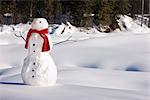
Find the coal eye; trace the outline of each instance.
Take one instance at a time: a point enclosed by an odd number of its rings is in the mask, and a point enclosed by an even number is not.
[[[41,22],[42,21],[38,22],[41,23]]]

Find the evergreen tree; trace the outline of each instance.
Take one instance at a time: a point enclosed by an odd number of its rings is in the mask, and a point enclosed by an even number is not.
[[[130,8],[131,8],[129,0],[115,0],[112,2],[113,6],[112,9],[113,7],[112,20],[112,24],[110,24],[110,26],[113,30],[117,28],[119,28],[119,26],[116,20],[117,15],[119,14],[126,15],[130,13]]]
[[[93,6],[94,20],[93,20],[96,26],[97,24],[97,27],[100,23],[100,17],[99,16],[100,10],[102,6],[102,1],[100,0],[94,0],[93,5],[95,6]]]
[[[62,16],[62,14],[68,14],[70,17],[71,15],[74,20],[74,25],[79,26],[87,26],[85,27],[92,26],[92,25],[93,20],[96,25],[112,25],[113,27],[113,23],[116,23],[115,18],[116,15],[119,14],[128,14],[128,13],[130,10],[129,0],[75,0],[77,1],[73,0],[26,0],[20,1],[16,0],[8,1],[2,0],[1,5],[1,13],[12,12],[15,10],[16,13],[14,14],[21,14],[24,18],[25,16],[30,17],[46,17],[48,20],[51,19],[49,22],[56,23],[58,23]],[[94,14],[94,19],[91,18],[93,18],[91,14]],[[12,2],[15,1],[15,3]],[[69,15],[68,13],[69,11]]]
[[[53,11],[54,19],[54,23],[59,23],[60,21],[59,22],[62,12],[62,6],[60,2],[56,0],[54,0],[53,4],[54,10]]]
[[[94,0],[86,0],[82,3],[84,3],[83,7],[83,11],[81,20],[80,25],[83,26],[87,27],[92,26],[94,25],[92,25],[93,21],[92,17],[93,15],[92,16],[93,13],[93,8],[92,10]]]
[[[83,21],[83,15],[84,11],[83,7],[84,3],[83,1],[79,2],[75,2],[76,4],[76,5],[73,10],[74,12],[75,24],[78,26],[82,26],[83,24],[82,19]]]
[[[46,3],[42,0],[36,0],[35,4],[34,2],[35,8],[33,10],[34,17],[44,17],[46,15],[46,11],[45,6],[46,8]]]
[[[83,0],[74,2],[74,8],[72,9],[74,18],[75,18],[75,24],[78,26],[83,26],[87,27],[92,25],[92,16],[91,16],[93,13],[93,8],[92,10],[94,0],[86,0],[82,1]]]
[[[129,13],[130,9],[130,7],[129,0],[114,0],[114,6],[113,4],[114,8],[113,6],[113,12],[115,15],[118,14],[123,14],[124,15]]]
[[[101,6],[102,4],[102,6],[98,13],[99,17],[100,24],[104,25],[108,25],[112,24],[112,15],[113,9],[112,0],[102,0]]]
[[[44,0],[46,13],[47,16],[51,16],[53,14],[54,8],[54,4],[53,6],[54,0]]]
[[[129,10],[130,5],[129,7],[129,1],[127,0],[95,0],[95,14],[96,12],[95,16],[96,14],[94,21],[96,24],[97,25],[101,25],[99,24],[109,26],[111,25],[111,27],[116,27],[114,28],[118,27],[115,17],[118,15],[116,14],[128,14],[130,9]]]

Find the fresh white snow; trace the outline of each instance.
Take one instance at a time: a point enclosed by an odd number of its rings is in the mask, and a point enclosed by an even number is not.
[[[96,32],[95,29],[79,31],[82,30],[71,25],[69,25],[71,29],[66,30],[64,34],[59,34],[62,32],[57,30],[56,34],[51,34],[54,45],[52,52],[50,54],[54,60],[57,66],[58,72],[58,79],[56,85],[51,87],[41,87],[24,85],[21,76],[21,72],[23,61],[26,56],[28,51],[24,47],[24,40],[20,38],[15,37],[13,33],[14,32],[18,35],[21,30],[22,35],[26,36],[26,31],[30,28],[30,24],[23,24],[8,26],[0,33],[0,100],[63,100],[126,100],[149,100],[150,96],[150,61],[150,39],[149,28],[142,27],[142,30],[140,29],[138,30],[138,25],[133,20],[132,23],[136,25],[136,29],[133,24],[128,26],[132,29],[121,32],[117,32],[107,33]],[[10,27],[16,28],[14,30]],[[53,29],[50,26],[49,29]]]

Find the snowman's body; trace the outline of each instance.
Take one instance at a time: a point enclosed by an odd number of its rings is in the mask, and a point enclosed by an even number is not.
[[[22,78],[25,84],[33,85],[38,86],[51,86],[55,84],[57,79],[57,71],[56,66],[53,60],[50,55],[49,56],[50,51],[44,52],[42,52],[42,48],[44,40],[43,39],[40,35],[36,33],[32,33],[32,34],[29,39],[28,46],[28,56],[25,58],[24,63],[22,70]],[[50,36],[47,35],[49,42],[50,46],[50,50],[52,50],[52,44]],[[38,20],[37,18],[36,22]],[[44,20],[42,19],[41,19],[39,20]]]

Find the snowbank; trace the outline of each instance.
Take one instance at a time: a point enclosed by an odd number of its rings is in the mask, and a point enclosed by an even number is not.
[[[22,35],[24,38],[25,38],[28,31],[30,27],[30,25],[28,24],[18,24],[16,25],[5,25],[1,26],[0,37],[0,42],[1,46],[3,43],[3,45],[12,44],[23,44],[24,42],[25,41],[21,38],[16,37],[15,34],[18,36]]]
[[[118,20],[120,28],[121,28],[121,30],[130,32],[139,33],[150,33],[150,28],[149,28],[145,25],[143,23],[142,28],[139,23],[139,21],[138,23],[136,19],[135,22],[132,18],[126,15],[123,16],[123,15],[118,16],[121,18]],[[126,27],[123,27],[124,26]]]
[[[65,24],[63,23],[60,25],[57,24],[49,25],[49,34],[51,34],[52,39],[54,43],[59,43],[57,42],[66,41],[69,37],[69,40],[73,41],[76,40],[83,40],[95,37],[103,37],[121,34],[137,34],[150,33],[150,28],[149,28],[145,25],[144,24],[142,28],[136,21],[129,17],[125,15],[124,16],[120,15],[120,19],[118,20],[120,27],[122,31],[117,30],[119,29],[114,30],[114,32],[108,33],[104,33],[100,32],[95,28],[90,28],[76,27],[72,25],[68,22]],[[29,25],[31,24],[20,24],[16,25],[4,25],[0,27],[0,44],[24,44],[24,40],[21,38],[16,37],[15,34],[18,36],[22,35],[25,38],[28,31],[31,26]]]

